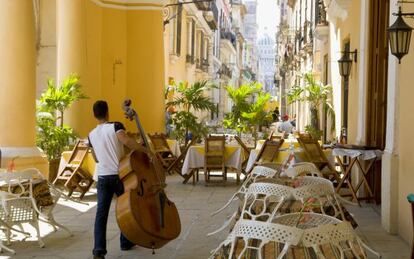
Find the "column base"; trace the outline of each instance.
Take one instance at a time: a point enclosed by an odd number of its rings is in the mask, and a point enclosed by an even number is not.
[[[16,170],[19,170],[27,168],[36,168],[44,175],[46,179],[48,179],[49,169],[49,164],[47,159],[41,151],[36,147],[0,147],[1,155],[0,168],[7,168],[11,160],[15,157],[18,157],[14,161]]]
[[[399,156],[389,151],[385,150],[382,158],[381,195],[381,217],[382,225],[385,230],[391,234],[398,234],[398,180],[399,160]]]

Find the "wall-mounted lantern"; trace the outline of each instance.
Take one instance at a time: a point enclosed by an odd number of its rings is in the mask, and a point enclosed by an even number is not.
[[[340,75],[344,78],[348,78],[350,76],[352,65],[353,62],[357,63],[357,49],[354,50],[356,51],[348,52],[343,52],[343,56],[338,60],[339,70]],[[350,58],[350,55],[353,55],[353,59]]]
[[[388,37],[389,37],[391,53],[398,58],[400,64],[403,56],[408,54],[411,39],[411,35],[413,28],[406,23],[402,17],[405,16],[413,16],[414,13],[402,13],[400,6],[397,14],[392,14],[398,17],[397,18],[393,25],[388,28]]]

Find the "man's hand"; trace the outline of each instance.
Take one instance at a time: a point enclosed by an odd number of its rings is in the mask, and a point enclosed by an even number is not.
[[[130,149],[133,150],[139,150],[143,152],[148,153],[148,150],[141,145],[133,138],[127,135],[125,131],[124,130],[120,130],[116,132],[116,133],[118,140]]]

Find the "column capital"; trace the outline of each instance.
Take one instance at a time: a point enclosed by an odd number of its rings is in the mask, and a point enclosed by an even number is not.
[[[100,6],[105,8],[109,8],[125,10],[162,10],[163,6],[165,5],[167,1],[165,0],[89,0],[96,4]]]

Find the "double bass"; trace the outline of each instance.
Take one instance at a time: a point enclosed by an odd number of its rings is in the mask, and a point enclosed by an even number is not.
[[[181,229],[181,225],[178,211],[174,203],[168,199],[164,191],[165,185],[165,175],[163,170],[158,161],[150,150],[149,144],[137,114],[131,107],[131,100],[124,100],[123,107],[126,117],[133,121],[134,118],[143,141],[143,148],[138,150],[134,150],[121,160],[119,170],[119,177],[123,183],[125,192],[117,198],[116,207],[116,219],[121,231],[126,238],[135,244],[144,247],[154,250],[160,248],[172,240],[179,236]]]

